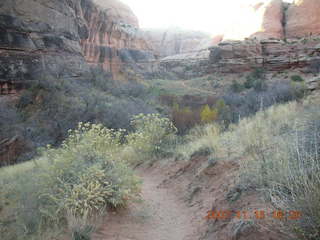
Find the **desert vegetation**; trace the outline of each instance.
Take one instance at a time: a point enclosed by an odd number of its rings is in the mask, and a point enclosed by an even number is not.
[[[298,80],[284,81],[276,81],[269,83],[262,77],[263,71],[257,71],[250,73],[243,84],[239,83],[238,81],[234,80],[230,87],[230,91],[228,91],[215,97],[210,96],[204,97],[189,95],[180,96],[169,94],[163,94],[159,96],[159,101],[164,105],[168,106],[172,121],[182,135],[187,133],[190,129],[196,126],[214,122],[218,123],[226,129],[229,124],[236,123],[242,118],[252,115],[273,105],[301,99],[307,95],[306,87],[303,81]]]
[[[15,101],[1,101],[0,120],[1,129],[0,130],[1,139],[16,136],[25,143],[26,154],[17,157],[14,161],[19,162],[31,159],[36,153],[34,149],[50,144],[57,147],[67,136],[67,130],[75,128],[80,121],[85,122],[100,123],[109,128],[130,128],[130,119],[135,115],[142,113],[148,114],[157,112],[156,107],[149,99],[151,99],[143,85],[135,81],[128,81],[127,83],[119,84],[110,77],[108,73],[94,68],[91,75],[83,79],[70,79],[47,77],[35,82],[27,89],[22,92],[20,98]]]
[[[227,131],[223,131],[219,125],[211,124],[193,129],[187,136],[188,142],[178,147],[177,154],[183,155],[185,159],[189,159],[196,152],[206,149],[211,153],[208,162],[208,166],[219,160],[236,161],[240,166],[238,182],[238,187],[242,192],[255,191],[261,192],[265,199],[272,204],[275,209],[280,209],[284,211],[300,211],[302,216],[296,224],[285,225],[288,236],[293,232],[301,239],[319,239],[319,203],[318,205],[320,183],[319,178],[319,145],[320,141],[319,116],[317,101],[308,100],[303,103],[292,102],[287,104],[273,106],[264,111],[260,111],[254,116],[241,119],[238,124],[230,126]]]
[[[318,178],[319,132],[318,115],[315,100],[303,100],[307,95],[304,79],[298,75],[293,75],[289,80],[267,81],[264,70],[256,69],[240,81],[234,80],[225,91],[217,95],[209,94],[212,89],[202,90],[217,80],[207,76],[204,85],[198,88],[196,83],[204,79],[190,79],[187,86],[179,81],[159,80],[151,87],[144,81],[130,81],[119,84],[104,72],[93,70],[90,80],[43,79],[24,91],[16,102],[1,102],[0,122],[2,126],[0,134],[5,137],[18,133],[33,151],[20,156],[22,160],[33,159],[28,162],[0,169],[0,214],[2,219],[0,223],[0,233],[6,240],[43,239],[53,239],[67,236],[73,240],[84,239],[89,240],[91,235],[97,228],[101,219],[112,210],[127,207],[129,203],[141,200],[140,194],[142,181],[136,175],[135,168],[141,165],[152,165],[158,160],[163,159],[188,161],[198,155],[208,157],[207,167],[214,167],[218,161],[236,161],[239,165],[237,188],[242,192],[255,191],[261,193],[275,209],[296,210],[303,213],[303,218],[293,226],[283,226],[285,232],[296,234],[303,239],[317,239],[319,226],[318,203],[320,182]],[[173,84],[179,91],[167,88]],[[198,93],[193,96],[193,88]]]
[[[270,240],[320,240],[320,94],[320,0],[307,0],[247,1],[191,1],[182,3],[171,1],[91,0],[0,0],[0,240]]]
[[[68,136],[57,149],[50,146],[40,149],[40,156],[32,161],[19,165],[1,169],[0,206],[6,209],[1,215],[6,220],[1,221],[0,230],[1,236],[5,239],[48,239],[60,236],[67,233],[74,239],[90,239],[90,234],[94,229],[100,216],[106,213],[108,208],[120,208],[126,206],[127,202],[134,201],[139,199],[141,180],[133,173],[133,166],[161,157],[165,154],[169,145],[174,139],[176,129],[168,118],[163,118],[156,114],[138,115],[133,118],[131,123],[134,130],[129,132],[122,129],[116,130],[107,128],[100,124],[79,123],[77,129],[68,131]]]

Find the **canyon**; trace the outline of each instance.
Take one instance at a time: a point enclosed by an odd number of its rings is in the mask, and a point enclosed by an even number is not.
[[[210,67],[211,71],[231,72],[240,72],[249,71],[255,68],[262,68],[272,71],[280,71],[298,68],[304,69],[309,66],[309,72],[320,64],[320,57],[319,46],[320,48],[319,28],[317,19],[320,8],[320,2],[311,0],[297,1],[292,4],[284,3],[279,0],[272,0],[259,5],[254,5],[252,9],[255,15],[251,19],[258,16],[261,21],[260,25],[253,28],[243,36],[238,37],[243,41],[236,41],[237,37],[230,35],[225,35],[225,40],[215,47],[210,48]]]
[[[29,1],[13,0],[6,0],[1,3],[0,10],[0,64],[0,80],[2,89],[9,85],[23,88],[28,82],[42,78],[46,75],[50,75],[60,78],[87,78],[90,74],[90,66],[101,67],[106,71],[112,73],[115,79],[122,80],[127,79],[131,72],[147,73],[151,75],[157,72],[171,71],[181,73],[188,69],[181,77],[191,77],[218,72],[233,73],[249,71],[257,67],[262,67],[272,71],[276,71],[294,68],[305,68],[319,63],[320,31],[319,21],[320,2],[316,0],[299,0],[291,4],[278,0],[258,1],[254,4],[245,7],[239,13],[237,25],[229,26],[223,35],[212,37],[200,32],[175,29],[157,30],[146,30],[140,29],[138,19],[129,7],[117,0],[99,1],[84,0],[80,1],[70,0],[63,1],[35,0]]]
[[[58,78],[86,78],[90,73],[90,65],[100,66],[106,71],[116,74],[120,72],[121,63],[134,62],[140,60],[153,59],[153,55],[144,39],[140,36],[138,21],[136,17],[127,6],[118,1],[96,1],[84,0],[80,1],[70,0],[66,1],[36,0],[31,1],[5,0],[0,3],[0,79],[1,85],[8,84],[26,84],[31,81],[37,80],[49,75]]]
[[[316,0],[300,0],[290,3],[279,0],[255,1],[255,4],[243,6],[237,17],[236,24],[226,28],[224,34],[213,36],[197,31],[184,30],[176,28],[162,29],[141,29],[137,17],[130,8],[118,0],[29,0],[3,0],[0,4],[0,94],[17,96],[19,91],[31,87],[34,83],[59,80],[68,81],[92,79],[95,70],[99,68],[108,73],[119,84],[133,80],[138,82],[142,79],[164,79],[175,80],[192,79],[217,74],[227,75],[246,73],[258,68],[275,73],[290,70],[299,71],[303,74],[317,74],[320,70],[320,29],[319,22],[320,2]],[[309,81],[311,90],[318,88],[318,78],[314,78]]]
[[[197,75],[213,74],[218,72],[226,74],[231,73],[241,73],[251,71],[257,68],[263,68],[266,70],[276,72],[291,69],[300,69],[305,73],[317,73],[320,65],[320,55],[319,48],[320,44],[318,20],[320,8],[320,2],[315,0],[300,0],[290,4],[279,0],[268,0],[266,1],[256,1],[256,4],[247,5],[243,7],[236,19],[235,24],[228,27],[223,36],[217,36],[212,39],[219,39],[207,49],[203,49],[195,53],[175,55],[164,58],[161,62],[168,70],[183,69],[182,73],[184,78],[193,77],[193,74],[184,70],[191,69],[198,71]]]
[[[152,239],[156,240],[209,239],[266,239],[285,239],[286,233],[277,230],[279,222],[269,222],[265,225],[254,226],[248,219],[205,219],[206,213],[227,209],[233,212],[262,209],[271,210],[274,206],[261,200],[265,197],[251,188],[236,182],[243,162],[252,156],[252,166],[258,162],[265,148],[270,146],[270,157],[274,142],[285,142],[292,138],[293,128],[293,114],[305,116],[317,111],[317,98],[308,112],[301,110],[309,108],[307,98],[314,96],[308,92],[320,89],[320,0],[296,0],[291,3],[281,0],[254,0],[253,4],[243,5],[233,24],[225,28],[225,32],[214,36],[197,31],[176,28],[150,29],[141,28],[137,17],[130,7],[118,0],[1,0],[0,8],[0,167],[4,169],[30,163],[48,150],[47,160],[62,143],[61,149],[68,149],[68,137],[79,125],[84,127],[74,131],[74,140],[80,136],[91,123],[96,125],[94,132],[100,137],[104,125],[110,132],[110,142],[119,133],[119,137],[108,151],[97,154],[107,141],[103,140],[101,146],[89,145],[91,141],[96,143],[96,139],[82,140],[80,148],[70,137],[76,166],[73,173],[77,179],[80,169],[86,171],[89,165],[77,165],[80,161],[93,163],[99,158],[101,166],[111,159],[110,166],[137,158],[136,171],[144,182],[141,194],[144,201],[137,201],[119,210],[112,208],[102,224],[93,235],[93,239]],[[139,141],[139,137],[146,139],[149,130],[133,132],[137,125],[146,126],[137,118],[147,116],[154,116],[169,117],[152,125],[155,137],[162,132],[157,129],[164,121],[174,128],[174,137],[160,147],[150,141]],[[121,183],[121,177],[126,175],[127,167],[118,175],[106,176]],[[149,143],[155,153],[144,156],[140,154]],[[0,206],[0,213],[14,205],[15,200]],[[179,121],[188,126],[179,133]],[[2,225],[21,225],[6,220]],[[279,129],[279,136],[272,132],[274,125]],[[254,115],[258,116],[252,126],[249,121]],[[68,161],[69,154],[56,159]],[[263,175],[266,164],[264,160],[260,168]],[[120,147],[125,147],[117,152],[112,149]],[[288,137],[280,138],[286,130]],[[269,138],[262,145],[264,135]],[[48,168],[50,173],[57,169]],[[95,174],[88,171],[88,177]],[[10,218],[18,216],[15,212]],[[37,210],[42,208],[31,205]],[[279,103],[279,110],[274,110]],[[249,142],[242,146],[244,140]],[[183,143],[179,148],[174,147]]]

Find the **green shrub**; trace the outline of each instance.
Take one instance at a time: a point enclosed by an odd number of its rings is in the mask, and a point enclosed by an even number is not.
[[[4,195],[5,199],[0,198],[0,206],[4,206],[7,201],[11,204],[10,208],[12,220],[5,226],[0,225],[0,233],[6,234],[6,239],[47,239],[51,232],[56,235],[65,230],[67,225],[72,234],[73,239],[89,239],[91,233],[94,229],[90,221],[107,208],[125,207],[129,201],[139,200],[141,182],[139,178],[135,176],[130,163],[136,164],[154,158],[165,156],[174,146],[176,129],[168,118],[164,118],[157,114],[135,116],[131,122],[133,131],[128,134],[125,130],[120,130],[109,129],[100,124],[80,123],[75,130],[69,130],[67,139],[57,148],[53,148],[49,145],[40,150],[41,157],[29,163],[8,168],[8,173],[0,176],[0,193]],[[0,169],[3,173],[7,171]]]
[[[11,138],[18,134],[20,140],[29,144],[26,153],[17,160],[28,160],[35,156],[37,147],[42,147],[50,144],[57,146],[66,138],[68,129],[75,129],[79,121],[95,123],[101,123],[110,128],[126,128],[129,126],[131,117],[140,113],[152,113],[156,112],[154,103],[148,100],[153,98],[153,96],[148,96],[147,91],[143,85],[133,81],[126,84],[111,80],[109,75],[102,71],[94,71],[93,76],[89,76],[69,79],[50,77],[44,77],[38,81],[33,82],[28,89],[21,92],[21,97],[16,101],[12,101],[7,104],[1,103],[1,107],[6,107],[0,110],[0,125],[3,126],[0,131],[0,135],[6,138]]]
[[[238,82],[239,81],[233,80],[232,85],[231,83],[230,89],[234,92],[239,93],[243,91],[245,87],[245,86]]]
[[[259,68],[257,68],[246,77],[246,80],[244,84],[244,87],[248,89],[253,88],[257,91],[263,91],[267,89],[267,86],[265,82],[265,73],[263,69]]]
[[[195,156],[207,156],[214,152],[218,149],[217,146],[219,139],[221,129],[219,125],[215,124],[209,124],[202,126],[196,126],[195,128],[191,129],[188,135],[184,136],[185,141],[177,147],[176,152],[177,156],[183,156],[180,158],[186,159],[190,159]]]
[[[121,141],[124,137],[124,130],[115,131],[96,124],[80,123],[77,129],[69,132],[69,136],[63,143],[60,148],[54,149],[49,146],[42,150],[42,158],[37,160],[35,166],[22,174],[10,176],[1,180],[1,192],[7,192],[19,207],[16,214],[18,222],[15,232],[20,235],[18,239],[30,239],[33,235],[42,233],[55,226],[60,227],[69,219],[66,213],[76,219],[89,218],[107,207],[116,207],[125,206],[128,202],[139,198],[140,188],[140,180],[134,174],[130,166],[120,158],[122,149]]]
[[[177,105],[174,105],[172,110],[171,117],[174,124],[177,128],[179,132],[179,134],[183,134],[185,133],[193,127],[201,123],[200,111],[196,109],[193,109],[189,107],[180,108],[180,106],[176,104]]]
[[[117,131],[105,128],[101,125],[83,124],[80,123],[78,129],[69,132],[69,136],[67,140],[63,142],[62,147],[58,149],[49,149],[44,153],[46,157],[51,164],[48,169],[45,175],[46,181],[49,186],[55,185],[57,190],[49,194],[58,204],[61,210],[67,209],[76,216],[82,216],[85,214],[91,214],[94,210],[98,210],[106,206],[116,207],[125,205],[127,200],[133,198],[138,192],[139,182],[125,162],[118,158],[117,153],[121,151],[121,146],[120,142],[123,137],[124,130]]]
[[[253,72],[250,73],[250,76],[254,79],[264,79],[265,77],[265,70],[262,68],[255,68]]]
[[[91,238],[92,233],[98,229],[104,218],[104,216],[103,212],[99,212],[95,214],[98,217],[93,218],[88,221],[88,217],[86,216],[80,217],[76,217],[72,215],[68,210],[67,215],[68,228],[71,233],[72,240],[90,240]]]
[[[254,82],[254,87],[253,85],[254,90],[258,92],[265,91],[267,89],[267,85],[264,79],[260,79]]]
[[[296,99],[300,99],[307,95],[307,87],[305,82],[293,82],[292,80],[291,85],[291,90],[292,94]]]
[[[292,77],[291,75],[291,80],[295,82],[303,82],[304,80],[301,76],[297,75],[293,75]]]
[[[244,83],[244,87],[248,89],[253,88],[254,88],[255,91],[263,91],[267,89],[267,86],[264,79],[257,79],[251,78],[247,78],[246,82]]]
[[[257,81],[251,77],[247,77],[245,83],[244,82],[244,87],[248,89],[252,88],[254,86],[254,82]]]
[[[251,185],[264,190],[275,206],[288,211],[293,210],[302,212],[302,216],[297,227],[304,233],[304,239],[318,239],[310,237],[311,235],[319,237],[319,223],[320,219],[319,204],[317,200],[320,196],[320,181],[318,177],[320,166],[319,156],[320,150],[319,146],[320,140],[320,116],[316,106],[306,106],[305,110],[299,110],[298,108],[290,109],[283,106],[281,108],[273,109],[259,115],[254,121],[241,123],[246,130],[242,132],[238,132],[242,137],[243,148],[248,157],[241,163],[242,175],[243,180]]]
[[[197,150],[193,153],[192,154],[190,157],[190,159],[203,156],[208,156],[212,153],[212,149],[209,147],[203,146],[205,147],[202,147]]]
[[[162,117],[158,114],[150,114],[146,115],[140,114],[141,115],[134,116],[131,121],[131,124],[134,130],[135,131],[131,133],[126,137],[129,147],[133,148],[135,153],[133,159],[137,165],[149,159],[150,160],[160,157],[168,151],[172,146],[172,144],[175,140],[175,135],[177,131],[176,127],[173,124],[170,119]]]
[[[209,75],[206,79],[209,81],[210,81],[214,80],[214,76]]]
[[[242,119],[239,124],[230,126],[228,131],[217,131],[214,125],[199,127],[191,131],[188,137],[188,142],[178,147],[177,152],[186,158],[202,149],[211,149],[216,159],[240,160],[239,182],[237,184],[239,190],[228,194],[228,198],[233,201],[240,197],[241,189],[255,189],[262,192],[269,201],[277,208],[287,212],[294,210],[302,213],[301,218],[287,225],[287,231],[296,231],[299,239],[319,239],[320,215],[320,207],[319,203],[320,193],[320,181],[319,177],[320,165],[320,115],[318,105],[318,98],[313,101],[305,101],[303,105],[293,102],[285,105],[273,106],[266,110],[258,112],[255,116]],[[208,165],[216,163],[215,159],[209,158]]]

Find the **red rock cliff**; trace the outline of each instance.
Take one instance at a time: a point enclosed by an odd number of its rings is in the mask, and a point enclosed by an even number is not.
[[[287,11],[286,22],[286,38],[304,37],[312,35],[320,35],[320,0],[297,0],[292,4],[291,4]]]
[[[97,0],[89,1],[82,1],[82,14],[87,24],[88,31],[89,31],[88,38],[82,40],[81,43],[82,48],[85,58],[89,64],[102,66],[107,71],[109,71],[116,75],[121,72],[123,64],[124,63],[147,61],[154,58],[146,42],[143,38],[139,28],[137,17],[133,14],[129,7],[117,0]]]
[[[314,35],[320,35],[320,0],[295,0],[292,4],[287,3],[282,0],[264,0],[266,1],[257,0],[249,5],[242,5],[239,7],[239,11],[234,21],[234,25],[227,26],[224,35],[224,40],[243,40],[247,38],[257,38],[258,40],[262,40],[271,38],[282,39],[299,38]]]
[[[161,30],[153,29],[144,30],[143,33],[144,38],[148,43],[154,52],[156,54],[160,57],[165,57],[178,54],[188,53],[206,48],[207,48],[213,44],[213,39],[211,39],[209,35],[198,31],[190,31],[172,28],[173,29],[165,29]]]
[[[213,72],[216,71],[228,73],[233,72],[233,73],[249,71],[256,67],[260,67],[272,71],[279,71],[292,68],[300,68],[311,69],[320,65],[320,41],[318,35],[320,35],[320,0],[297,0],[290,4],[286,3],[281,0],[269,0],[250,6],[251,10],[247,14],[247,18],[243,18],[250,23],[255,17],[257,21],[252,23],[253,28],[249,23],[249,31],[245,31],[240,27],[244,24],[239,25],[237,32],[232,31],[224,36],[224,41],[217,46],[210,49],[210,64],[209,71]],[[232,41],[225,41],[228,39],[232,39]]]
[[[117,0],[11,0],[1,0],[0,5],[0,89],[5,86],[23,85],[24,82],[41,79],[45,76],[52,76],[56,78],[86,78],[90,71],[88,63],[92,65],[100,66],[116,75],[120,72],[122,67],[129,64],[154,58],[140,34],[137,18],[128,7]]]

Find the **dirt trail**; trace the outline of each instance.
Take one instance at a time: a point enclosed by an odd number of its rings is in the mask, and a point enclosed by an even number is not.
[[[143,180],[142,196],[143,202],[133,204],[127,209],[115,214],[110,214],[104,221],[98,232],[93,235],[93,240],[189,240],[191,239],[190,235],[194,228],[190,221],[190,215],[188,215],[188,209],[180,199],[168,188],[159,187],[159,185],[163,180],[162,176],[149,173],[145,171],[140,171],[139,174]]]

